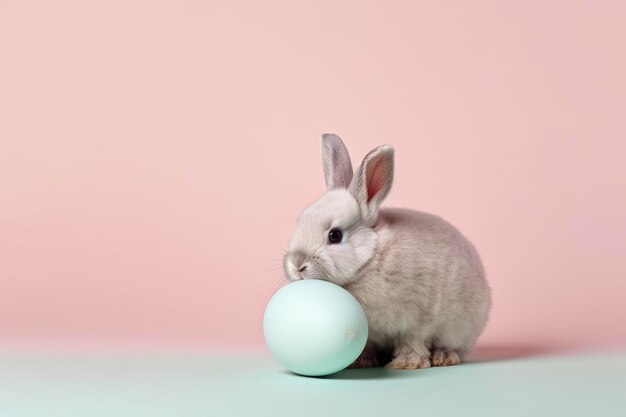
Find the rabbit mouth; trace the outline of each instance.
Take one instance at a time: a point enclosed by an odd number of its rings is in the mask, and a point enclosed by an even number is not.
[[[320,273],[318,269],[311,268],[307,268],[303,270],[296,270],[292,267],[291,270],[286,272],[288,276],[293,281],[309,279],[316,279],[325,281],[329,281],[327,277]]]
[[[297,257],[295,260],[295,265],[293,260],[288,254],[285,259],[284,266],[285,273],[288,279],[292,281],[296,281],[306,279],[315,279],[329,281],[324,267],[317,262],[316,263],[316,258],[309,258],[304,261],[298,262]]]
[[[331,279],[323,266],[315,263],[311,265],[311,266],[300,272],[298,272],[298,277],[301,279],[315,279],[325,281],[332,282],[332,279]]]

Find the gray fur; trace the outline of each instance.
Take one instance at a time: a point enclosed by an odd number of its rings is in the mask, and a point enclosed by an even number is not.
[[[486,322],[491,303],[490,292],[479,256],[473,245],[453,226],[437,216],[407,209],[392,208],[378,209],[391,189],[393,178],[393,148],[389,145],[380,146],[369,153],[357,170],[349,186],[343,187],[347,173],[345,162],[350,160],[341,139],[333,134],[330,140],[324,135],[322,147],[326,179],[331,178],[329,191],[301,212],[284,261],[285,273],[290,280],[313,278],[328,280],[342,286],[356,297],[363,306],[368,317],[369,333],[368,346],[354,366],[377,366],[376,352],[382,349],[392,352],[392,360],[387,366],[392,368],[409,369],[428,367],[433,353],[433,365],[454,364],[472,349]],[[339,226],[344,232],[342,243],[330,245],[327,240],[329,229]],[[335,157],[329,158],[327,148],[333,148]],[[345,155],[335,156],[345,151]]]

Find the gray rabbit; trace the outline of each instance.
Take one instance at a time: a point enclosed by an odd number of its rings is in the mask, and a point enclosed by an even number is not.
[[[323,134],[322,139],[322,160],[327,192],[301,212],[284,260],[284,270],[289,280],[313,278],[327,280],[343,287],[358,299],[367,314],[370,335],[365,349],[351,367],[365,367],[380,366],[385,352],[390,355],[386,367],[396,369],[414,369],[458,364],[474,346],[485,325],[491,304],[490,291],[478,253],[473,246],[456,228],[437,216],[402,208],[379,208],[391,190],[394,168],[394,151],[391,145],[381,145],[368,153],[354,175],[348,151],[340,138],[333,134]]]

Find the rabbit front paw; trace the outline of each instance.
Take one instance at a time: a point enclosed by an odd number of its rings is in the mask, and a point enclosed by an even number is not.
[[[429,352],[425,347],[421,346],[418,349],[406,347],[395,351],[393,359],[386,366],[386,368],[393,369],[420,369],[429,368],[431,365]]]
[[[386,368],[393,369],[420,369],[429,368],[431,365],[430,360],[427,356],[411,355],[399,355],[394,358],[391,362],[386,365]]]

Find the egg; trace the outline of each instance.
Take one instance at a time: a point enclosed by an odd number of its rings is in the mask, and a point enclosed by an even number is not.
[[[338,372],[352,363],[364,349],[368,335],[368,327],[366,315],[361,305],[348,291],[337,285],[326,281],[314,279],[305,279],[288,284],[276,292],[271,298],[266,308],[263,321],[263,330],[266,343],[275,358],[285,367],[295,373],[307,376],[322,376]]]

